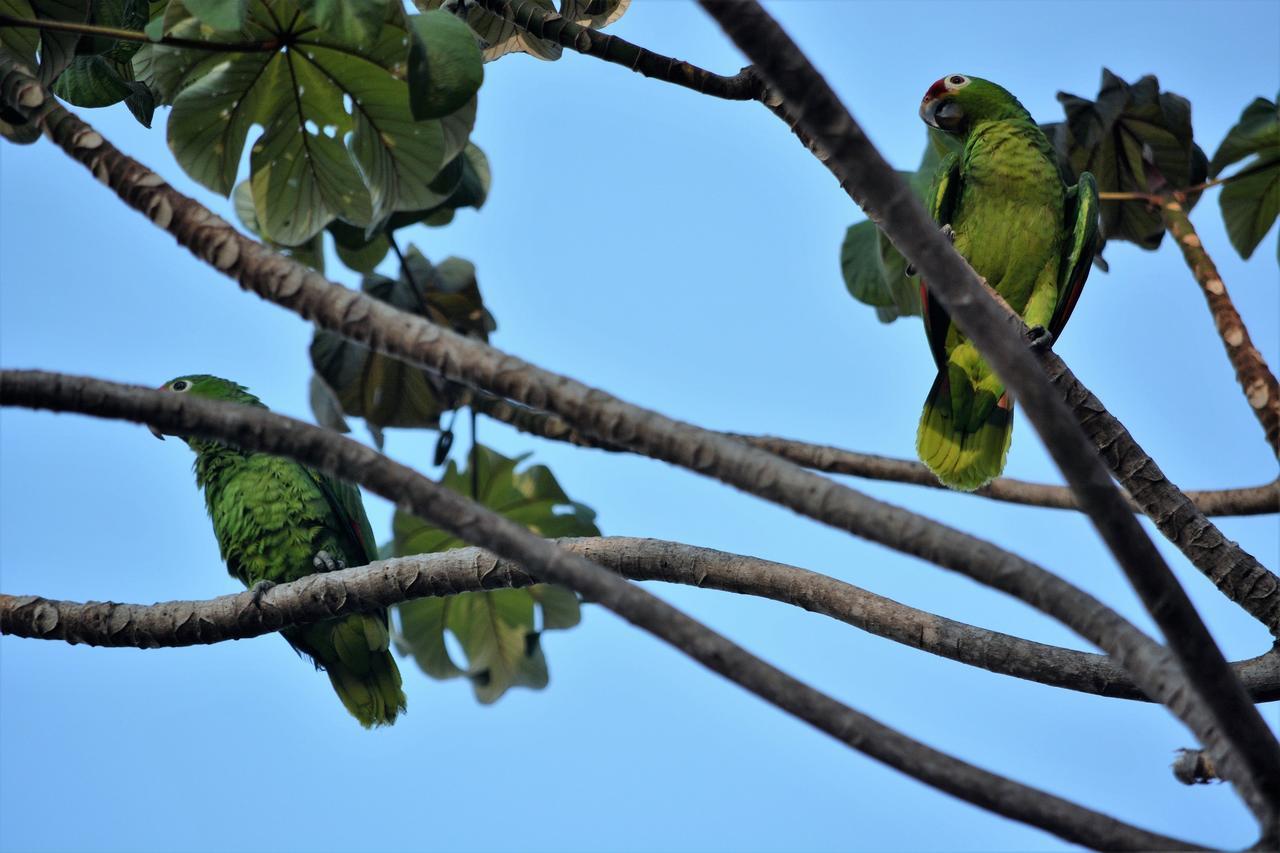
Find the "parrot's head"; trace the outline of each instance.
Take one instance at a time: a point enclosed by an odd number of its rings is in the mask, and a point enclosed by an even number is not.
[[[922,100],[919,112],[926,124],[943,132],[963,136],[977,122],[1031,117],[1012,94],[999,85],[983,79],[961,74],[952,74],[938,80],[931,85]]]
[[[232,381],[210,375],[198,374],[177,377],[163,384],[158,390],[169,392],[195,395],[201,397],[262,407],[261,401],[244,387]],[[150,431],[163,441],[164,435],[160,429],[151,425]]]

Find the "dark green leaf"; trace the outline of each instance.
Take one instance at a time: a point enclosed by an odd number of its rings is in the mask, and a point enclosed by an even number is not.
[[[1209,175],[1216,178],[1224,168],[1253,154],[1269,157],[1280,154],[1280,95],[1275,103],[1258,97],[1245,109],[1236,125],[1232,127],[1214,155],[1209,167]]]
[[[317,423],[322,426],[340,433],[349,433],[350,429],[344,418],[333,390],[324,381],[321,377],[313,374],[310,380],[309,389],[309,401]]]
[[[397,427],[438,427],[440,414],[457,406],[458,389],[432,373],[414,368],[329,332],[316,331],[310,350],[314,368],[335,392],[345,415],[364,418],[372,428]],[[460,333],[486,340],[496,323],[484,307],[472,264],[452,257],[435,268],[412,246],[406,253],[406,268],[396,280],[379,275],[366,275],[361,286],[365,292],[402,310],[427,317]]]
[[[334,238],[335,248],[339,258],[350,269],[364,273],[371,273],[391,249],[386,234],[382,231],[376,232],[370,236],[366,236],[366,230],[335,219],[327,228]]]
[[[1083,171],[1093,172],[1101,192],[1151,193],[1191,187],[1202,182],[1207,174],[1207,159],[1192,137],[1189,102],[1177,95],[1160,91],[1156,77],[1147,76],[1130,85],[1104,68],[1100,91],[1095,101],[1064,93],[1057,95],[1066,115],[1063,125],[1054,128],[1053,141],[1070,174],[1070,183]],[[1123,239],[1152,250],[1160,244],[1165,230],[1161,214],[1144,201],[1103,201],[1102,205],[1103,229],[1109,239]],[[1199,194],[1190,196],[1188,206],[1193,206]]]
[[[412,41],[409,52],[408,69],[409,97],[412,114],[417,120],[440,118],[455,112],[474,97],[483,80],[483,60],[474,35],[465,23],[447,12],[437,10],[410,17]]]
[[[54,83],[53,90],[55,94],[74,105],[84,107],[104,107],[120,102],[134,93],[130,81],[124,80],[112,64],[101,56],[95,55],[77,55]]]
[[[139,122],[146,128],[150,128],[156,105],[156,100],[154,94],[146,84],[135,81],[130,82],[131,93],[124,101],[125,105]]]
[[[145,0],[92,0],[89,22],[95,25],[134,31],[140,30],[147,24],[149,3]],[[85,36],[76,47],[77,54],[98,54],[113,62],[126,63],[143,44],[139,42],[101,36]]]
[[[547,667],[539,642],[539,631],[569,628],[580,622],[579,599],[570,591],[543,584],[524,589],[511,589],[413,601],[399,607],[397,647],[403,653],[412,654],[423,670],[436,679],[467,675],[480,702],[493,702],[512,686],[543,687],[547,682]],[[474,450],[479,484],[478,501],[544,537],[599,536],[591,509],[570,500],[545,465],[532,466],[523,471],[515,470],[525,457],[509,458],[479,445]],[[466,546],[461,540],[408,514],[396,513],[392,553],[402,555],[437,552]],[[468,496],[472,487],[472,473],[450,461],[440,483]],[[452,631],[463,651],[465,662],[451,660],[444,642],[444,630]],[[541,626],[536,625],[535,604],[542,610]]]
[[[33,70],[37,68],[36,57],[37,47],[40,40],[40,30],[34,28],[0,27],[0,45]],[[31,20],[37,18],[29,0],[0,0],[0,13],[25,20]]]
[[[218,31],[237,32],[242,29],[245,24],[247,0],[182,0],[182,4],[201,22]]]
[[[50,87],[58,77],[71,63],[75,55],[77,45],[81,39],[80,34],[43,30],[40,36],[40,58],[37,76],[42,84]],[[88,21],[90,12],[90,0],[29,0],[36,17],[58,21],[81,23]]]
[[[299,4],[303,12],[323,30],[343,43],[352,45],[367,44],[375,40],[381,29],[388,12],[388,0],[300,0]]]
[[[1272,160],[1255,164],[1221,189],[1220,204],[1229,238],[1242,258],[1248,259],[1275,222],[1280,210],[1280,157]]]

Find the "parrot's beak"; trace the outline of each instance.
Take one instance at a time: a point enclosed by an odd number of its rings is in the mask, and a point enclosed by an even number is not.
[[[922,102],[920,109],[920,116],[925,123],[934,128],[945,132],[954,133],[959,132],[964,125],[965,115],[963,107],[955,101],[950,99],[927,97]]]
[[[934,98],[926,96],[922,101],[919,110],[920,118],[928,125],[936,128],[935,115],[938,104],[938,100]]]

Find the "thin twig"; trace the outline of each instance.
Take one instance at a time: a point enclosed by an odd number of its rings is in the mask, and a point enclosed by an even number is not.
[[[880,155],[822,76],[758,3],[741,0],[701,0],[701,5],[715,18],[814,138],[833,155],[831,165],[845,176],[841,183],[917,270],[953,320],[976,346],[1023,407],[1082,506],[1160,628],[1196,690],[1212,710],[1218,729],[1232,743],[1221,772],[1232,780],[1269,837],[1280,832],[1280,801],[1265,792],[1280,791],[1280,744],[1249,699],[1182,587],[1129,509],[1088,439],[1028,348],[1026,327],[1017,316],[1001,310],[973,271],[933,223],[910,187]]]
[[[1273,453],[1280,459],[1280,384],[1253,343],[1247,330],[1226,289],[1221,276],[1190,221],[1182,204],[1175,197],[1166,196],[1159,205],[1168,231],[1181,251],[1204,295],[1227,354],[1246,399],[1263,429]]]
[[[1184,849],[1186,842],[1159,836],[952,758],[871,719],[768,664],[628,581],[527,531],[524,527],[479,505],[379,453],[340,434],[258,408],[77,377],[31,371],[4,371],[0,376],[0,403],[66,411],[148,423],[170,434],[200,436],[258,452],[283,455],[362,486],[456,536],[525,567],[537,579],[566,586],[664,640],[690,657],[843,743],[949,793],[994,812],[1038,826],[1073,842],[1110,849]]]
[[[151,39],[145,32],[76,22],[41,19],[27,19],[0,13],[0,27],[29,28],[104,37],[124,41],[144,43],[168,47],[217,52],[251,53],[256,52],[274,52],[280,49],[282,43],[275,38],[260,42],[230,43],[166,36],[158,40]]]

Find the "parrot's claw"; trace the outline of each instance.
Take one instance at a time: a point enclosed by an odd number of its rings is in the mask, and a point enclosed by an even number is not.
[[[260,580],[253,584],[249,591],[252,596],[252,602],[255,607],[261,608],[261,600],[264,594],[271,589],[276,586],[276,583],[266,579]]]
[[[328,572],[337,571],[346,568],[345,564],[340,560],[334,557],[326,551],[322,550],[317,552],[313,559],[313,566],[319,572]]]
[[[1050,349],[1054,341],[1054,336],[1045,327],[1037,325],[1029,328],[1027,334],[1028,344],[1033,351],[1044,351]]]

